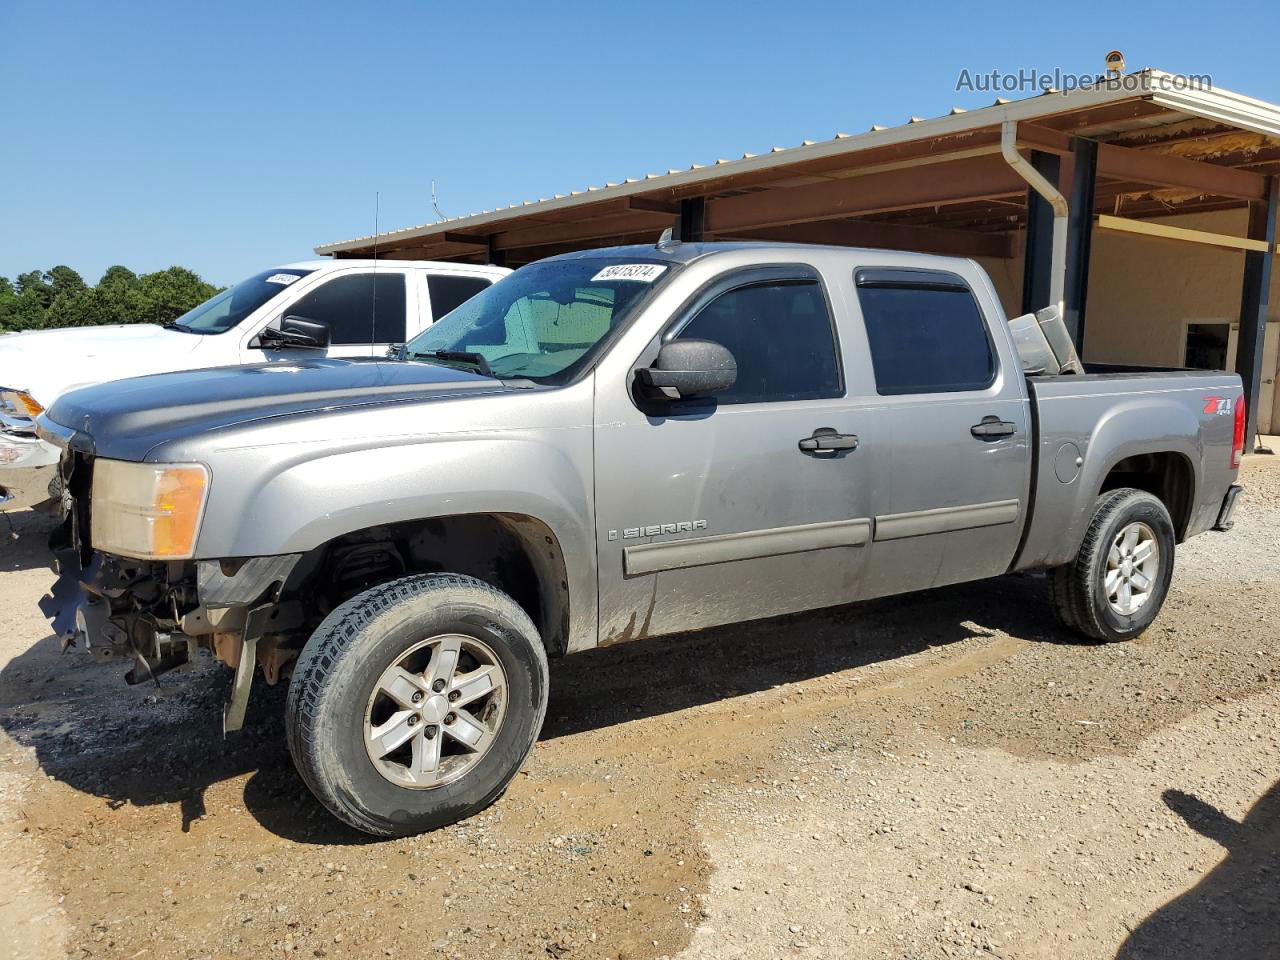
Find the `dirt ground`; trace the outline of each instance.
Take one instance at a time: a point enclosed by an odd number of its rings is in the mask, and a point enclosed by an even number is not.
[[[1202,536],[1179,550],[1173,594],[1155,626],[1136,642],[1110,646],[1083,644],[1058,626],[1047,606],[1043,579],[1020,577],[582,654],[553,665],[549,718],[535,753],[506,796],[477,819],[420,838],[373,843],[330,820],[293,772],[280,734],[280,693],[260,688],[246,731],[223,743],[217,710],[226,677],[213,665],[162,678],[160,689],[123,685],[125,666],[60,655],[34,605],[50,582],[39,519],[23,514],[0,551],[0,952],[9,957],[197,958],[239,956],[517,958],[1067,958],[1280,958],[1280,462],[1251,457],[1236,531]]]

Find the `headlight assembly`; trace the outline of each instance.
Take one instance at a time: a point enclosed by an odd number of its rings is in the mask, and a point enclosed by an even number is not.
[[[104,552],[142,559],[189,559],[193,554],[210,478],[208,469],[202,464],[158,464],[99,459],[94,462],[90,507],[90,540],[93,548]]]
[[[44,407],[26,391],[7,389],[3,389],[0,393],[0,401],[8,412],[14,416],[33,419],[44,412]]]

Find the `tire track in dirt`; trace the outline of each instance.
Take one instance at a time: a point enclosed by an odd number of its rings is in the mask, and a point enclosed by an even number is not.
[[[541,742],[505,798],[479,817],[425,837],[374,844],[337,826],[305,791],[283,751],[276,696],[262,688],[245,734],[222,744],[211,667],[168,678],[161,690],[122,687],[119,667],[58,656],[31,607],[48,576],[33,568],[40,552],[21,543],[20,570],[0,576],[0,608],[10,660],[0,673],[0,709],[29,819],[20,847],[43,883],[39,910],[62,899],[69,947],[81,956],[372,956],[657,958],[714,944],[726,954],[866,956],[990,952],[982,943],[1028,944],[1037,929],[1065,938],[1081,919],[1081,885],[1100,883],[1120,901],[1132,866],[1144,886],[1125,910],[1111,909],[1066,956],[1099,956],[1148,910],[1173,897],[1218,861],[1162,814],[1158,788],[1184,788],[1243,818],[1273,762],[1266,730],[1244,700],[1277,687],[1277,578],[1270,570],[1280,472],[1251,465],[1238,531],[1188,544],[1168,610],[1140,642],[1111,647],[1079,644],[1055,623],[1037,578],[1021,577],[584,653],[552,665],[552,703]],[[1145,793],[1121,804],[1121,833],[1095,825],[1075,794],[1096,780],[1117,794],[1141,786]],[[953,886],[982,872],[1018,891],[1044,877],[1036,903]],[[1154,851],[1178,870],[1138,861],[1129,828],[1161,827]],[[1223,771],[1232,736],[1257,736],[1239,758],[1259,768]],[[1237,581],[1218,559],[1223,544],[1258,569]],[[1147,744],[1175,765],[1154,771]],[[1041,838],[1051,839],[1061,863],[1044,859]],[[1023,817],[1037,817],[1034,829],[1007,830]],[[839,912],[856,899],[857,916]]]

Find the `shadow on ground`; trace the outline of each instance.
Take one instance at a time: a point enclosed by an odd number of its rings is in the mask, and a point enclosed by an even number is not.
[[[50,560],[48,538],[58,521],[48,514],[28,510],[9,513],[0,512],[0,540],[4,545],[0,550],[0,572],[48,568]]]
[[[283,738],[283,689],[256,682],[245,729],[223,740],[220,723],[221,705],[231,672],[207,660],[161,678],[159,686],[125,687],[122,678],[128,664],[94,662],[80,653],[61,654],[51,635],[9,663],[0,674],[0,723],[13,739],[34,749],[45,773],[81,791],[105,798],[112,804],[178,804],[184,830],[204,813],[204,790],[226,779],[252,773],[244,791],[244,805],[266,829],[293,841],[324,844],[368,842],[369,838],[337,823],[312,797],[293,769]],[[1078,643],[1052,616],[1040,580],[1014,577],[856,605],[589,651],[552,663],[551,701],[541,739],[546,741],[896,658],[999,630],[1031,640]]]
[[[1252,808],[1242,822],[1236,822],[1215,807],[1191,795],[1175,790],[1164,791],[1163,801],[1195,831],[1225,847],[1227,857],[1190,890],[1161,908],[1135,929],[1117,954],[1117,960],[1164,960],[1168,958],[1216,957],[1225,960],[1276,960],[1280,953],[1280,791],[1277,781]]]

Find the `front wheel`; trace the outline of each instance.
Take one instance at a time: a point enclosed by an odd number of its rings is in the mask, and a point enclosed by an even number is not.
[[[486,808],[506,788],[531,750],[543,720],[547,702],[548,672],[544,647],[529,617],[510,597],[484,582],[458,574],[411,576],[369,589],[339,606],[321,623],[299,656],[289,690],[286,717],[288,746],[301,776],[318,799],[338,818],[361,831],[381,836],[406,836],[453,823]]]
[[[1157,616],[1166,598],[1173,571],[1176,534],[1165,504],[1151,494],[1129,487],[1106,492],[1099,498],[1083,542],[1074,561],[1056,569],[1051,577],[1056,610],[1066,625],[1094,639],[1110,642],[1132,639],[1146,629]]]

